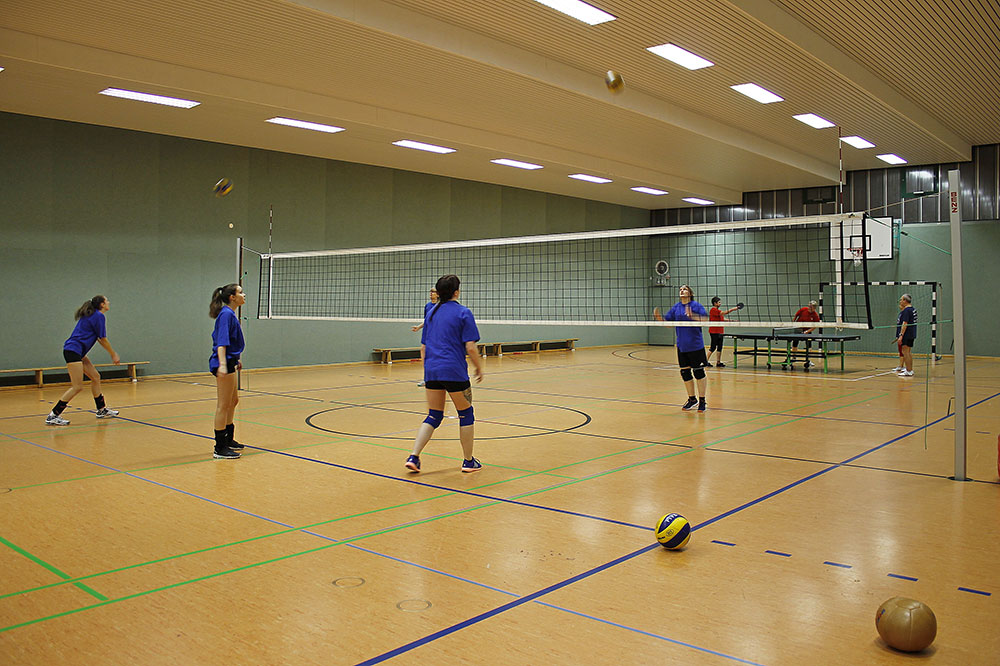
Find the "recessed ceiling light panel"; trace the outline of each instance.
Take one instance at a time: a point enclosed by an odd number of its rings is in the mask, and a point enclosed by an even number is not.
[[[587,3],[577,0],[535,0],[540,3],[590,25],[595,25],[614,20],[616,17]]]
[[[393,145],[442,154],[452,153],[457,151],[455,149],[409,140],[400,140],[393,142]]]
[[[266,122],[293,127],[329,133],[335,133],[344,131],[344,128],[312,122],[280,117],[274,117],[266,120]]]
[[[804,114],[794,115],[793,118],[810,126],[819,129],[834,127],[835,124],[813,113],[808,113]]]
[[[841,141],[859,149],[874,148],[875,144],[859,136],[849,136],[847,137],[842,137]]]
[[[568,177],[589,182],[602,184],[612,182],[612,180],[608,179],[581,173],[571,174]]]
[[[669,194],[669,192],[653,188],[642,186],[637,187],[631,187],[630,189],[637,192],[644,193],[652,195],[664,195]]]
[[[491,162],[495,164],[529,170],[542,169],[544,166],[505,158],[497,159],[491,160]]]
[[[734,85],[731,88],[761,103],[766,104],[784,101],[783,98],[754,83],[748,83],[744,84]]]
[[[164,105],[180,108],[189,109],[199,105],[200,102],[157,95],[114,88],[107,88],[99,93],[100,94],[119,98]]]
[[[710,205],[714,204],[714,201],[707,200],[699,198],[693,197],[689,197],[687,198],[683,198],[683,201],[695,204],[702,205]]]
[[[684,67],[690,70],[695,70],[707,67],[713,66],[714,63],[695,54],[685,50],[671,43],[668,43],[651,47],[647,47],[647,50],[657,55]]]

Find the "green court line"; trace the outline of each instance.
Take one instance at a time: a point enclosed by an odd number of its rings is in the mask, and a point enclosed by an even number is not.
[[[287,529],[246,539],[114,569],[87,575],[38,587],[0,595],[0,599],[8,597],[141,567],[280,535],[413,505],[433,500],[455,496],[451,491],[443,494],[388,507],[383,507],[351,515]],[[804,416],[748,433],[744,433],[662,456],[540,489],[513,496],[505,499],[518,499],[632,468],[670,458],[702,448],[781,425],[791,423],[808,417]],[[663,444],[661,443],[652,443],[568,464],[555,469],[583,464]],[[670,441],[702,434],[710,431],[738,425],[773,416],[769,415],[760,415],[741,421],[721,425],[706,431],[700,431],[679,436]],[[478,490],[515,481],[544,473],[534,472],[520,476],[477,486],[470,490]],[[808,407],[864,392],[860,390],[847,394],[790,408],[776,414]],[[408,523],[405,527],[448,517],[456,513],[452,512],[414,523]],[[458,512],[502,504],[503,500],[499,500],[465,509]],[[820,412],[820,414],[858,404],[851,403]],[[367,536],[373,536],[382,532],[377,532]]]
[[[341,436],[340,441],[356,442],[382,448],[404,452],[408,452],[412,449],[409,447],[401,447],[370,441],[361,437],[345,437]],[[237,420],[241,423],[246,423],[263,427],[270,427],[297,433],[308,434],[313,434],[307,431],[281,426],[275,426],[270,424],[253,422],[241,418]],[[491,464],[491,467],[510,470],[518,472],[526,472],[542,474],[549,474],[545,471],[539,472],[535,470],[528,470],[521,468]],[[420,454],[448,461],[458,462],[460,459],[454,456],[427,452]],[[552,475],[564,478],[576,478],[562,475]]]
[[[99,600],[106,601],[108,598],[88,586],[78,582],[69,575],[6,539],[0,536],[0,542],[19,554],[64,579],[60,584],[72,582],[75,586]]]
[[[93,475],[63,479],[20,486],[11,487],[11,490],[20,490],[63,483],[127,474],[134,474],[140,472],[162,469],[200,463],[214,463],[213,459],[207,457],[193,460],[113,472],[107,472]],[[278,451],[288,451],[324,445],[329,442],[313,442],[315,443],[287,447],[274,450]],[[268,453],[268,451],[247,451],[242,457],[249,457]]]
[[[337,542],[259,562],[254,563],[156,588],[114,599],[110,599],[94,604],[4,627],[0,627],[0,633],[52,619],[63,617],[83,611],[172,589],[236,572],[250,569],[312,553],[378,536],[395,531],[435,521],[503,503],[497,500],[471,507],[467,507],[429,518],[387,528],[345,539]],[[618,470],[611,470],[587,478],[594,478],[654,461],[676,456],[723,441],[737,438],[742,435],[738,435],[691,449],[687,449],[669,454],[665,456],[623,467]],[[546,489],[533,491],[506,499],[515,499],[580,482],[588,479],[578,479]],[[862,400],[857,402],[832,408],[819,413],[824,413],[851,406],[866,401]],[[802,416],[791,420],[782,424],[778,424],[761,429],[765,430],[809,417]],[[384,509],[377,509],[367,513],[375,513]],[[450,492],[443,496],[451,496]],[[435,498],[427,498],[419,502]],[[833,400],[843,396],[829,399]]]

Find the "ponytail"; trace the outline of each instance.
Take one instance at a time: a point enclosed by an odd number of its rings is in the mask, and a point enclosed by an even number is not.
[[[438,308],[444,303],[453,299],[455,292],[457,292],[461,284],[460,280],[456,275],[448,274],[439,278],[436,284],[435,289],[439,298],[438,302],[428,317],[428,322],[432,319]]]
[[[216,318],[224,306],[228,305],[230,300],[236,293],[239,286],[236,282],[220,287],[216,288],[213,292],[210,304],[209,315],[212,319]]]
[[[78,320],[90,316],[96,311],[98,311],[100,307],[107,299],[102,295],[97,295],[82,304],[75,313],[75,319]]]

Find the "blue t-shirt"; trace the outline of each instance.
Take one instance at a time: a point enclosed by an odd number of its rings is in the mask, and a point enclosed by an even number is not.
[[[75,352],[82,357],[86,355],[98,339],[107,337],[106,330],[106,322],[104,313],[98,310],[91,314],[78,320],[71,335],[64,344],[64,349]]]
[[[436,303],[429,301],[425,304],[424,315],[425,320],[427,316],[431,309],[433,309],[436,305]]]
[[[425,381],[455,381],[460,382],[469,380],[465,343],[470,341],[477,342],[480,336],[474,317],[470,310],[456,301],[445,301],[435,310],[428,307],[420,342],[425,345],[424,374]]]
[[[909,340],[915,339],[917,333],[916,329],[917,319],[917,314],[915,308],[910,305],[900,311],[897,321],[896,336],[898,339],[904,321],[908,324],[904,335],[904,339]]]
[[[212,338],[213,346],[209,362],[210,369],[216,369],[220,366],[217,354],[218,347],[225,346],[227,360],[238,360],[245,347],[245,343],[240,324],[235,312],[229,306],[223,306],[216,319]]]
[[[704,344],[701,326],[697,327],[676,327],[676,346],[680,352],[689,352],[704,349]],[[693,321],[686,313],[686,304],[678,302],[664,315],[664,320],[673,321]],[[691,301],[688,305],[693,313],[707,317],[708,313],[702,305],[696,301]]]

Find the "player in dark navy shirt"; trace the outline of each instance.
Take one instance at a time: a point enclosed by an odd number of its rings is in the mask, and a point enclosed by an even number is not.
[[[45,420],[46,425],[68,426],[70,421],[61,416],[71,399],[83,390],[83,379],[85,375],[91,379],[91,387],[95,402],[97,418],[112,418],[118,415],[119,411],[107,408],[102,392],[99,373],[87,355],[95,343],[100,343],[109,353],[114,364],[120,364],[120,357],[112,348],[107,338],[105,314],[110,308],[110,301],[102,295],[97,295],[80,306],[75,314],[77,323],[71,335],[64,344],[63,353],[72,385],[62,396]]]
[[[458,412],[459,422],[459,435],[463,451],[462,472],[474,472],[482,468],[482,464],[473,456],[474,432],[474,417],[471,385],[466,357],[472,360],[475,367],[477,383],[482,381],[483,369],[476,343],[481,338],[474,318],[469,309],[459,303],[460,281],[456,275],[445,275],[438,279],[436,286],[439,302],[426,312],[421,341],[424,351],[424,377],[428,409],[428,415],[418,429],[412,453],[405,463],[406,468],[416,472],[420,471],[420,454],[442,421],[446,393],[450,397]]]
[[[908,377],[913,376],[913,366],[912,349],[915,343],[917,332],[917,314],[915,309],[912,305],[912,296],[908,293],[902,295],[898,303],[900,311],[897,322],[895,343],[898,345],[903,357],[902,368],[897,374],[901,377]]]
[[[677,353],[681,376],[688,394],[688,399],[681,409],[688,411],[697,406],[698,411],[702,412],[706,411],[706,385],[704,367],[708,365],[701,327],[682,327],[675,328]],[[654,308],[654,319],[668,321],[708,321],[708,313],[702,305],[694,300],[693,290],[686,284],[679,288],[680,301],[673,306],[666,314],[661,315],[659,308]]]
[[[245,345],[241,328],[235,309],[246,303],[241,285],[234,283],[215,289],[211,300],[209,314],[216,321],[212,337],[213,349],[209,361],[209,369],[216,378],[217,392],[217,404],[214,422],[215,447],[213,457],[219,459],[235,459],[240,457],[240,451],[245,447],[234,439],[234,412],[239,401],[236,371],[242,368],[240,357]]]

